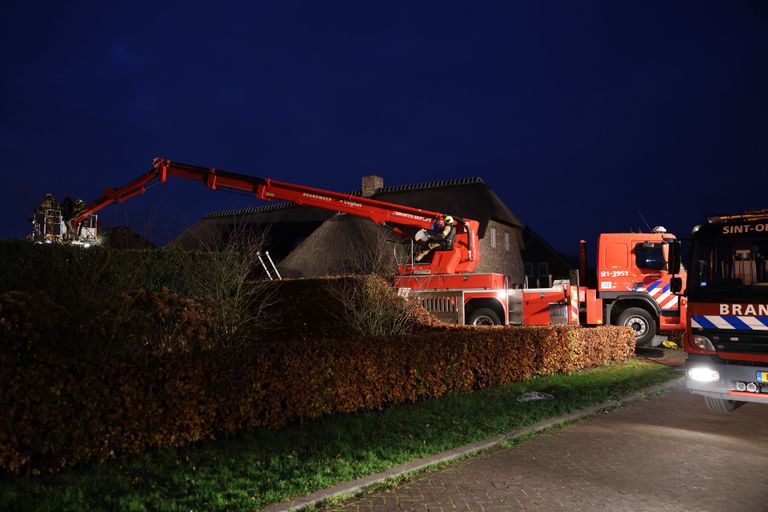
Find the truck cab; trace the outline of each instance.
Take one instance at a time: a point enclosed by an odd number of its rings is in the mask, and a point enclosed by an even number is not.
[[[676,239],[662,227],[655,227],[652,233],[608,233],[599,235],[597,269],[597,297],[602,300],[604,308],[604,323],[628,326],[635,331],[638,345],[648,344],[659,330],[678,330],[684,328],[684,304],[679,296],[670,291],[670,275],[668,267],[669,244]]]
[[[768,209],[710,218],[708,223],[694,228],[691,238],[691,255],[687,289],[688,319],[684,348],[688,355],[686,365],[686,387],[693,393],[703,395],[708,409],[717,412],[729,412],[745,402],[768,403]]]

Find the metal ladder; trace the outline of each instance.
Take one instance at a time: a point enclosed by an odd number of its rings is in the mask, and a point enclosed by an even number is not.
[[[277,268],[269,254],[269,251],[265,251],[265,255],[271,267],[272,271],[270,273],[270,269],[267,265],[262,257],[261,251],[256,254],[266,274],[271,281],[276,279],[281,280],[282,278]],[[274,273],[275,277],[271,274]]]

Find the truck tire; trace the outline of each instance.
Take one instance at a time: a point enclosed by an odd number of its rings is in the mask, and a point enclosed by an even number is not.
[[[645,309],[637,307],[630,307],[619,314],[616,325],[630,327],[634,332],[637,346],[643,346],[649,344],[656,334],[656,322],[650,313]]]
[[[731,412],[745,403],[732,400],[728,400],[720,398],[705,396],[705,403],[708,409],[713,412],[720,414],[725,414]]]
[[[472,311],[467,318],[466,325],[492,326],[497,325],[501,325],[501,320],[496,312],[489,308],[479,308]]]

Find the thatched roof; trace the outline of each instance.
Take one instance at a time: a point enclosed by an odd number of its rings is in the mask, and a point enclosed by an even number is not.
[[[208,215],[188,228],[168,245],[185,249],[200,249],[201,241],[210,239],[215,235],[222,235],[230,232],[239,227],[252,226],[263,231],[269,231],[269,236],[273,243],[284,248],[278,247],[278,251],[286,254],[293,248],[294,240],[304,238],[310,234],[326,220],[334,216],[334,212],[315,208],[298,206],[290,203],[281,202],[258,207],[213,212]]]
[[[310,235],[294,250],[280,262],[279,268],[283,277],[303,277],[362,273],[393,268],[395,244],[388,241],[389,230],[367,219],[343,214],[338,214],[326,221]]]
[[[333,216],[335,212],[310,207],[306,207],[287,202],[280,201],[256,207],[218,211],[209,213],[204,219],[223,219],[236,217],[245,224],[263,224],[287,222],[296,222],[317,221],[321,222]]]

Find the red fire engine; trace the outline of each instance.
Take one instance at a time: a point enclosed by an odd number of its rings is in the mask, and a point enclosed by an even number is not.
[[[596,311],[601,311],[612,324],[630,326],[635,332],[639,343],[643,344],[651,341],[658,330],[667,331],[682,330],[684,326],[685,302],[669,290],[671,275],[668,271],[668,247],[676,238],[660,226],[653,229],[653,233],[635,233],[601,234],[598,242],[597,284],[596,297],[604,304],[595,306]],[[589,297],[593,292],[587,289],[586,293]],[[591,304],[587,302],[587,314]]]
[[[695,227],[692,234],[686,296],[689,302],[684,348],[688,355],[686,366],[686,386],[691,392],[705,396],[706,407],[715,412],[729,412],[746,402],[768,403],[768,258],[768,209],[739,214],[712,217],[707,224]],[[675,243],[670,258],[671,271],[676,271],[680,266],[680,247]],[[672,289],[681,292],[683,278],[675,278]]]
[[[460,275],[419,275],[418,268],[409,275],[398,277],[397,285],[417,293],[427,309],[446,321],[455,320],[455,311],[451,304],[468,304],[467,295],[472,295],[474,304],[470,313],[459,311],[458,316],[473,324],[497,325],[502,323],[522,325],[545,325],[561,323],[592,325],[623,325],[632,328],[640,345],[652,342],[658,331],[682,330],[685,325],[685,299],[681,299],[670,291],[670,275],[667,269],[668,246],[676,238],[660,227],[652,233],[619,233],[601,234],[598,243],[597,289],[579,286],[579,277],[573,274],[570,280],[556,282],[551,288],[509,289],[503,275],[488,274],[484,281]],[[425,302],[424,298],[431,295],[433,299]],[[442,294],[442,302],[436,299]],[[460,294],[464,300],[456,300]]]
[[[455,235],[450,244],[437,248],[426,262],[415,262],[413,247],[409,259],[398,266],[395,284],[402,294],[422,303],[427,309],[445,321],[477,325],[543,325],[557,323],[583,323],[588,325],[617,324],[632,327],[640,344],[649,342],[660,329],[683,329],[681,318],[685,303],[669,292],[669,275],[666,270],[667,246],[675,238],[661,229],[649,234],[605,234],[600,237],[598,248],[598,289],[579,286],[577,277],[556,283],[550,288],[524,289],[510,285],[506,275],[495,273],[474,273],[480,258],[477,221],[454,216],[456,228]],[[84,232],[79,226],[92,225],[95,213],[112,203],[125,201],[174,176],[202,182],[206,188],[245,191],[263,200],[282,200],[368,218],[377,223],[387,225],[406,240],[418,239],[438,221],[445,219],[446,214],[340,193],[155,158],[151,170],[123,187],[107,189],[102,197],[85,207],[69,222],[75,234]],[[86,229],[87,239],[80,242],[93,240],[93,233]]]

